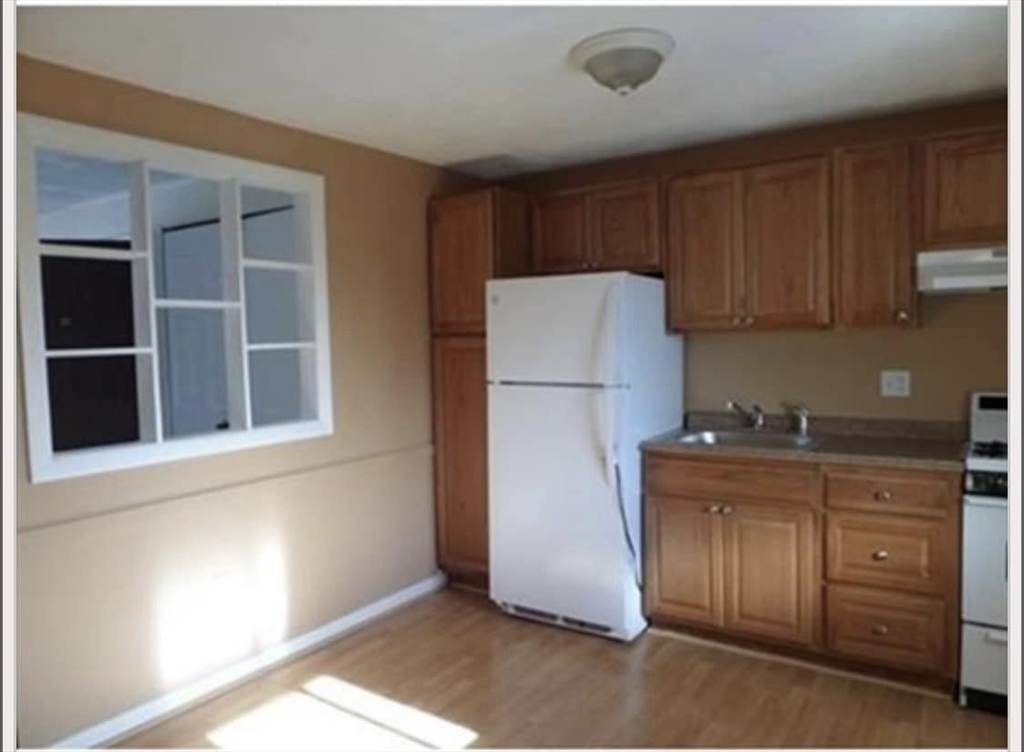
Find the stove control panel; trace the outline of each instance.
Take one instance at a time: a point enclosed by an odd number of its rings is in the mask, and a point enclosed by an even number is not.
[[[1008,473],[977,471],[968,471],[964,477],[964,491],[971,495],[1007,498],[1008,490]]]

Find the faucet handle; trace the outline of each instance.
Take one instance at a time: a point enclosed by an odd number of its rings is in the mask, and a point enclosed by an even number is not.
[[[783,403],[783,406],[793,415],[796,420],[796,427],[797,433],[801,436],[806,436],[808,432],[808,420],[810,416],[810,411],[808,407],[802,403]]]

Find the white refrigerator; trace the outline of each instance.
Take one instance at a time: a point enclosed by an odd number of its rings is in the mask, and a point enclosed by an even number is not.
[[[628,273],[598,273],[488,281],[487,286],[487,329],[490,598],[509,614],[624,640],[632,640],[647,627],[642,604],[641,440],[681,425],[683,409],[683,338],[666,331],[664,282]]]

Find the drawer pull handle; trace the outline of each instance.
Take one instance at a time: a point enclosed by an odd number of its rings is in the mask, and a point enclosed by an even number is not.
[[[720,509],[721,514],[726,515],[732,514],[734,508],[730,505],[725,505]]]
[[[984,641],[991,643],[1003,645],[1008,645],[1008,637],[1006,632],[998,631],[987,631],[984,636]]]
[[[876,561],[883,561],[887,560],[889,556],[889,551],[882,549],[872,552],[872,559]]]
[[[888,634],[889,630],[887,626],[882,624],[880,624],[872,627],[871,631],[873,635],[878,636],[884,636]]]
[[[887,489],[882,489],[874,491],[874,499],[877,501],[890,501],[892,497],[891,491]]]
[[[707,507],[703,510],[707,513],[713,514],[717,514],[721,512],[722,505],[714,505]]]

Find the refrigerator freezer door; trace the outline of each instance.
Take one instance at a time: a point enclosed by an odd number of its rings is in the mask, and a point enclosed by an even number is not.
[[[488,379],[490,383],[517,383],[618,385],[621,377],[616,363],[619,325],[619,308],[623,284],[628,275],[621,273],[601,273],[489,281],[487,285]]]
[[[622,389],[490,385],[489,390],[489,506],[491,598],[500,604],[518,606],[608,627],[618,635],[633,636],[642,620],[640,601],[616,497],[609,422]]]

